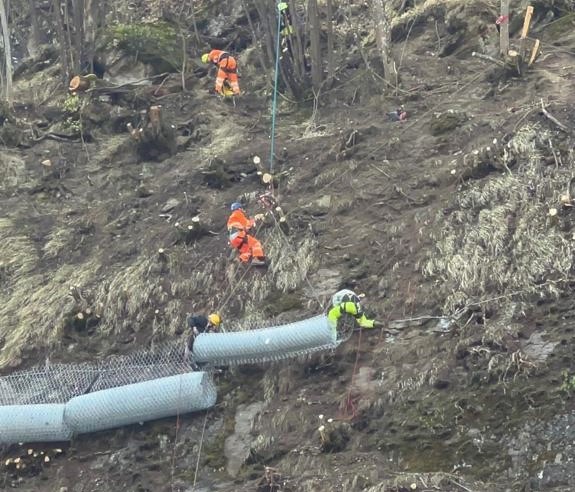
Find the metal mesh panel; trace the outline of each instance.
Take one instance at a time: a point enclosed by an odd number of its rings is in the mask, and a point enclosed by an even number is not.
[[[190,373],[190,363],[184,359],[184,342],[176,340],[127,355],[114,356],[97,363],[68,365],[47,363],[42,366],[0,378],[0,443],[68,440],[72,434],[101,430],[209,408],[216,403],[216,390],[210,375],[200,372]],[[199,335],[194,344],[194,360],[212,366],[273,361],[335,348],[345,337],[329,324],[326,315],[268,328]]]
[[[198,363],[207,363],[211,365],[227,365],[273,361],[306,354],[316,351],[335,348],[338,344],[336,331],[329,326],[327,317],[322,315],[296,322],[275,327],[236,332],[200,334],[196,339],[193,347],[194,361]]]
[[[42,404],[44,405],[6,406],[0,407],[0,443],[7,444],[22,442],[34,442],[65,441],[70,439],[72,435],[72,431],[64,421],[64,415],[65,405],[61,404]]]
[[[142,350],[131,354],[112,356],[100,362],[70,365],[45,363],[45,365],[0,378],[0,405],[51,403],[64,403],[76,396],[91,392],[169,376],[191,371],[189,364],[184,360],[183,341],[171,341],[154,347],[149,350]]]
[[[109,389],[75,397],[66,406],[64,420],[75,433],[81,433],[92,432],[171,416],[181,413],[186,413],[206,409],[214,405],[216,400],[216,389],[209,374],[202,372],[195,372]]]

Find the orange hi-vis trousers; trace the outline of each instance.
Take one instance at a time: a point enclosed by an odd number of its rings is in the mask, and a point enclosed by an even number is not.
[[[244,232],[244,234],[237,235],[233,238],[230,238],[230,242],[231,246],[239,251],[239,258],[241,262],[246,263],[250,261],[252,257],[261,258],[265,257],[261,243],[254,237]]]
[[[237,73],[235,72],[227,72],[221,68],[218,68],[216,80],[215,89],[217,93],[222,94],[223,90],[223,84],[226,79],[228,80],[234,94],[239,96],[240,92]]]

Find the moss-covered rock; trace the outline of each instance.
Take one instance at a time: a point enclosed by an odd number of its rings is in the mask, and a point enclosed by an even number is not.
[[[434,136],[442,135],[455,129],[464,123],[468,118],[465,113],[451,110],[446,111],[446,112],[435,114],[432,119],[430,126],[431,134]]]
[[[293,310],[303,308],[303,304],[300,296],[296,293],[284,293],[281,291],[277,290],[271,292],[264,301],[264,311],[270,316],[275,317],[282,313]]]
[[[178,34],[174,27],[164,22],[153,23],[118,24],[111,27],[106,34],[106,40],[105,49],[116,47],[128,55],[136,58],[144,63],[151,65],[157,73],[181,70],[182,63],[182,52]]]

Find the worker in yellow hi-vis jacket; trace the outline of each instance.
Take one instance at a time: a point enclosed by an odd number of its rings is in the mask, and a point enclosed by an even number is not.
[[[360,297],[354,292],[348,289],[344,289],[334,294],[332,298],[332,302],[327,315],[329,323],[334,329],[337,328],[338,320],[345,314],[353,316],[356,320],[359,327],[368,329],[376,327],[376,321],[372,319],[368,319],[364,312],[360,302]]]

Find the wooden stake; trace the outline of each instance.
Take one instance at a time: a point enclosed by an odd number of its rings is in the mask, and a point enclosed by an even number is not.
[[[533,12],[533,6],[529,5],[527,8],[523,26],[520,39],[524,39],[527,37]]]
[[[528,33],[533,12],[533,6],[529,5],[526,11],[525,17],[520,39],[520,47],[519,52],[522,60],[526,58],[525,53],[525,44],[526,38]]]
[[[535,39],[535,42],[533,47],[531,53],[530,59],[528,63],[528,66],[531,66],[535,59],[538,53],[539,48],[540,44],[540,40],[539,39]]]

